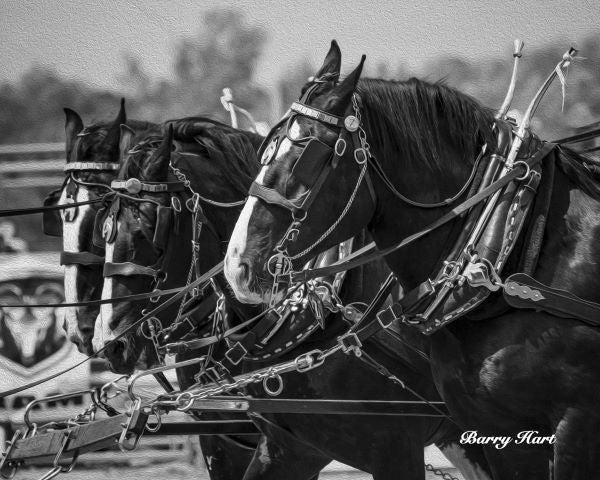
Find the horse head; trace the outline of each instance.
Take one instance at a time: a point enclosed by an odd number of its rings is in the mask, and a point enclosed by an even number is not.
[[[172,143],[172,129],[166,136],[154,135],[148,136],[132,148],[124,151],[123,165],[116,180],[111,184],[116,192],[111,204],[99,212],[97,225],[106,243],[105,250],[104,282],[102,290],[102,299],[107,299],[185,285],[192,263],[192,250],[190,246],[193,224],[188,195],[183,184],[176,179],[170,171]],[[94,351],[102,351],[114,371],[123,373],[132,371],[149,341],[144,335],[147,325],[137,330],[132,327],[148,306],[153,304],[151,299],[102,304],[96,321],[93,343]],[[123,139],[128,142],[133,138],[134,132],[124,126]],[[176,313],[177,305],[163,312],[164,318],[172,318]],[[156,360],[150,353],[145,360],[149,364]]]
[[[127,146],[121,139],[121,124],[128,122],[123,99],[119,111],[114,121],[99,123],[84,127],[81,117],[72,109],[65,109],[66,119],[65,129],[66,137],[66,150],[65,181],[61,189],[53,194],[57,204],[65,204],[98,200],[110,190],[109,185],[116,175],[119,167],[119,151]],[[65,300],[70,303],[84,302],[99,299],[101,292],[104,246],[102,242],[93,241],[94,221],[100,204],[99,202],[67,209],[53,215],[47,215],[45,219],[45,232],[52,234],[60,234],[63,238],[63,252],[60,260],[65,266]],[[89,354],[93,352],[91,344],[95,320],[99,312],[98,305],[65,308],[65,329],[70,340],[75,343],[81,352]],[[153,124],[133,120],[127,123],[140,135],[155,128]]]
[[[127,120],[123,101],[117,117],[113,122],[95,124],[85,128],[81,117],[73,110],[65,108],[66,157],[65,180],[62,187],[56,194],[58,204],[62,205],[99,199],[108,189],[108,185],[116,173],[116,162],[115,147],[118,153],[118,140],[119,125]],[[98,286],[101,281],[101,257],[103,257],[103,248],[92,243],[89,233],[92,229],[97,207],[94,203],[63,210],[45,218],[45,232],[49,232],[48,224],[55,224],[63,238],[63,252],[61,263],[65,264],[65,300],[70,303],[81,302],[98,298],[100,293]],[[91,353],[90,339],[93,333],[93,325],[98,312],[98,306],[65,307],[65,328],[69,339],[76,344],[81,352]],[[77,256],[85,252],[89,253],[89,261],[80,263]],[[102,169],[95,169],[93,165],[105,165]],[[95,256],[99,259],[97,264],[92,262]]]
[[[284,270],[300,266],[309,258],[354,235],[358,224],[365,225],[373,215],[375,207],[364,174],[367,159],[354,154],[357,148],[344,126],[345,119],[350,119],[354,112],[352,99],[363,67],[364,57],[356,68],[342,82],[337,82],[341,60],[341,54],[337,42],[333,42],[321,68],[313,80],[304,86],[300,101],[294,103],[288,115],[273,128],[264,144],[261,161],[263,166],[250,190],[250,195],[238,220],[230,241],[225,261],[225,274],[238,299],[247,303],[269,303],[274,270],[278,261],[276,257],[284,258]]]

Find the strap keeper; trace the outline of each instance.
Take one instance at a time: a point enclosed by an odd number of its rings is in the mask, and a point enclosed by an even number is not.
[[[337,156],[341,157],[344,155],[347,145],[347,144],[346,140],[340,137],[339,137],[336,142],[335,146],[334,147],[334,151]]]
[[[362,354],[361,348],[362,344],[358,336],[355,332],[349,332],[339,337],[338,338],[338,344],[341,346],[342,350],[345,354],[354,353],[355,356],[360,357]]]
[[[238,341],[225,353],[225,357],[234,365],[238,365],[244,357],[248,352],[246,348]]]
[[[402,317],[402,309],[401,305],[395,303],[378,312],[376,315],[377,320],[381,327],[385,329],[389,328],[394,321]],[[399,314],[394,310],[399,309]]]

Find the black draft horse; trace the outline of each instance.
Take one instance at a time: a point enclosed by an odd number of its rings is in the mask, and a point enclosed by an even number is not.
[[[78,182],[71,201],[78,202],[91,200],[107,193],[106,187],[117,177],[118,170],[98,167],[119,163],[123,152],[136,142],[154,134],[160,134],[160,125],[136,120],[127,120],[123,101],[120,110],[114,121],[94,124],[84,127],[81,117],[73,110],[65,109],[66,119],[66,152],[67,164],[81,163],[81,167],[66,176],[65,181],[72,176],[71,182]],[[63,212],[57,220],[63,239],[63,251],[70,254],[83,255],[78,258],[71,255],[65,269],[65,302],[76,303],[100,299],[103,285],[103,264],[90,263],[88,255],[104,257],[104,244],[94,237],[95,219],[101,204],[96,203],[77,207],[77,213],[66,218]],[[202,452],[211,464],[211,480],[241,478],[253,456],[257,441],[249,438],[248,445],[233,438],[221,435],[200,436]],[[100,312],[100,305],[67,308],[65,327],[69,338],[82,353],[93,354],[92,341],[96,319]],[[197,372],[185,370],[178,371],[178,383],[184,387],[193,383],[193,375]],[[57,196],[57,203],[66,204],[67,186],[65,182]],[[121,128],[126,129],[127,135],[121,135]]]
[[[460,432],[451,422],[437,418],[283,414],[253,418],[264,434],[244,478],[277,478],[304,479],[314,477],[333,458],[373,474],[376,479],[395,478],[424,478],[423,461],[423,445],[436,441],[469,478],[486,478],[485,463],[478,447],[466,450],[459,447],[457,439]],[[190,182],[191,190],[212,201],[201,200],[208,223],[203,225],[198,258],[205,264],[199,269],[204,272],[224,255],[226,243],[237,218],[230,209],[216,203],[233,202],[243,197],[259,166],[255,153],[260,138],[205,119],[189,119],[170,123],[175,126],[177,150],[172,152],[167,138],[159,148],[147,140],[136,146],[123,162],[119,178],[125,181],[134,178],[151,186],[176,180],[171,167],[182,170]],[[156,248],[157,206],[167,207],[173,203],[172,194],[140,192],[138,199],[122,199],[114,238],[106,245],[106,261],[117,264],[132,263],[146,267],[161,265],[161,257],[170,259],[168,265],[162,266],[167,278],[164,288],[186,284],[191,255],[189,246],[192,236],[190,215],[184,212],[179,220],[179,234],[171,228],[168,241]],[[357,360],[338,354],[325,368],[286,376],[284,394],[295,398],[414,399],[416,398]],[[385,362],[394,373],[414,386],[423,396],[433,400],[437,398],[428,366],[410,350],[393,352],[380,346],[375,355]],[[129,327],[141,314],[142,304],[119,303],[110,308],[103,307],[94,343],[97,349]],[[348,275],[342,291],[342,297],[365,300],[374,294],[377,284],[372,278],[383,279],[388,271],[381,262]],[[125,372],[133,367],[146,342],[140,333],[131,332],[124,341],[104,353],[114,369]],[[150,290],[152,277],[116,275],[105,279],[103,299]],[[289,352],[286,358],[293,358],[304,350],[329,345],[347,327],[340,314],[327,320],[325,331],[318,331],[303,347]],[[240,321],[251,317],[259,311],[228,298],[229,318],[239,315]],[[193,334],[199,337],[210,332],[211,325],[207,323]],[[405,329],[412,342],[422,344],[423,340],[409,329]],[[246,370],[274,362],[248,363],[243,366]],[[227,292],[225,280],[219,276],[215,281]],[[165,326],[176,317],[172,311],[172,318],[164,314]],[[239,368],[228,364],[232,374],[241,373]],[[217,256],[214,247],[214,237],[219,241]]]
[[[556,480],[595,478],[600,467],[600,415],[597,407],[600,400],[600,331],[584,323],[538,311],[507,308],[504,313],[479,322],[462,318],[431,336],[431,360],[435,381],[454,418],[467,430],[477,430],[479,436],[517,436],[520,431],[536,430],[542,435],[556,434],[555,445],[512,445],[488,452],[496,478],[548,478],[548,458]],[[306,104],[342,118],[358,113],[353,104],[356,92],[359,97],[358,110],[370,149],[399,194],[414,201],[431,203],[450,198],[460,190],[474,167],[474,160],[484,143],[494,146],[493,114],[470,97],[444,85],[413,79],[407,81],[359,80],[364,60],[339,85],[321,84]],[[363,167],[352,154],[359,145],[349,145],[339,163],[322,185],[302,224],[289,256],[316,244],[311,254],[319,252],[367,227],[381,250],[428,226],[455,205],[430,209],[416,208],[392,193],[368,163],[374,196],[366,183],[357,180]],[[555,162],[554,186],[542,246],[534,276],[539,281],[591,301],[600,302],[600,250],[596,249],[600,220],[600,189],[596,178],[583,165],[579,156],[563,147],[547,160]],[[289,211],[254,197],[248,199],[229,244],[224,270],[239,300],[250,302],[268,301],[264,279],[272,279],[265,265],[291,222]],[[311,138],[333,147],[341,130],[299,113],[275,127],[270,136],[282,138],[276,151],[270,153],[270,163],[256,181],[288,199],[302,199],[308,188],[294,174],[303,164],[321,168],[318,148],[299,158]],[[442,256],[459,234],[454,221],[387,257],[387,262],[408,291],[439,270]],[[334,42],[326,61],[334,70],[340,50]],[[293,266],[300,267],[302,257]]]
[[[115,119],[110,122],[96,123],[85,127],[81,118],[75,111],[65,108],[66,121],[65,125],[66,145],[66,171],[64,186],[53,195],[57,204],[65,204],[69,202],[83,202],[96,199],[107,193],[111,181],[115,178],[118,171],[120,132],[121,124],[126,124],[138,134],[143,137],[160,127],[158,125],[134,120],[127,121],[124,100]],[[76,303],[99,299],[101,294],[102,274],[103,263],[99,263],[104,254],[103,245],[94,244],[90,235],[99,204],[95,203],[57,212],[50,221],[56,224],[54,229],[51,225],[46,226],[47,234],[61,235],[63,239],[63,252],[61,261],[65,266],[65,302]],[[66,307],[64,328],[70,341],[76,344],[80,352],[88,354],[93,353],[91,342],[93,336],[95,320],[99,312],[99,305],[90,305],[77,307]]]

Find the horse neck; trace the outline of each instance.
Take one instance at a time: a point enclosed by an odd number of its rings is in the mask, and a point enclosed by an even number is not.
[[[401,194],[411,200],[424,203],[435,203],[454,196],[458,193],[468,179],[473,167],[465,161],[455,147],[449,145],[442,150],[445,154],[438,171],[432,171],[415,162],[411,165],[397,166],[402,160],[402,156],[377,155],[377,158],[383,159],[382,166],[392,183]],[[465,199],[465,194],[449,206],[434,208],[423,208],[412,206],[392,193],[377,175],[372,175],[378,204],[376,213],[370,227],[370,231],[380,249],[392,245],[425,228]],[[386,263],[396,274],[405,290],[411,289],[430,276],[441,261],[445,252],[450,249],[459,233],[459,220],[455,220],[429,233],[419,240],[386,257]]]

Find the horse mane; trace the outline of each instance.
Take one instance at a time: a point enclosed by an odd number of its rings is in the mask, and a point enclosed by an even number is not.
[[[593,198],[600,199],[600,163],[596,157],[577,152],[565,146],[561,145],[559,155],[557,155],[557,165],[566,176],[576,185]],[[584,159],[589,159],[589,163],[584,161]]]
[[[239,193],[246,194],[250,184],[257,174],[260,165],[258,160],[257,151],[263,139],[261,135],[251,132],[234,128],[218,121],[205,117],[197,116],[167,121],[163,126],[163,134],[169,125],[173,126],[174,139],[182,144],[181,151],[207,156],[213,164],[217,165],[223,175]]]
[[[357,90],[363,107],[362,111],[366,126],[367,136],[383,146],[383,154],[385,158],[397,158],[400,151],[404,160],[416,167],[422,163],[435,173],[444,172],[444,164],[448,156],[444,149],[450,145],[463,154],[463,160],[472,164],[482,145],[487,142],[488,151],[495,148],[496,142],[492,131],[493,113],[470,96],[445,85],[441,82],[431,83],[415,78],[404,81],[397,81],[367,78],[359,81]]]
[[[85,155],[92,151],[98,155],[109,154],[108,150],[103,141],[107,132],[114,121],[108,121],[104,122],[97,122],[84,127],[80,137],[76,143],[72,153],[72,161],[78,161],[79,158],[85,158]],[[141,138],[153,132],[159,132],[160,125],[150,122],[135,120],[127,120],[126,125],[132,128],[136,133],[136,138]],[[98,136],[94,134],[103,134]]]

